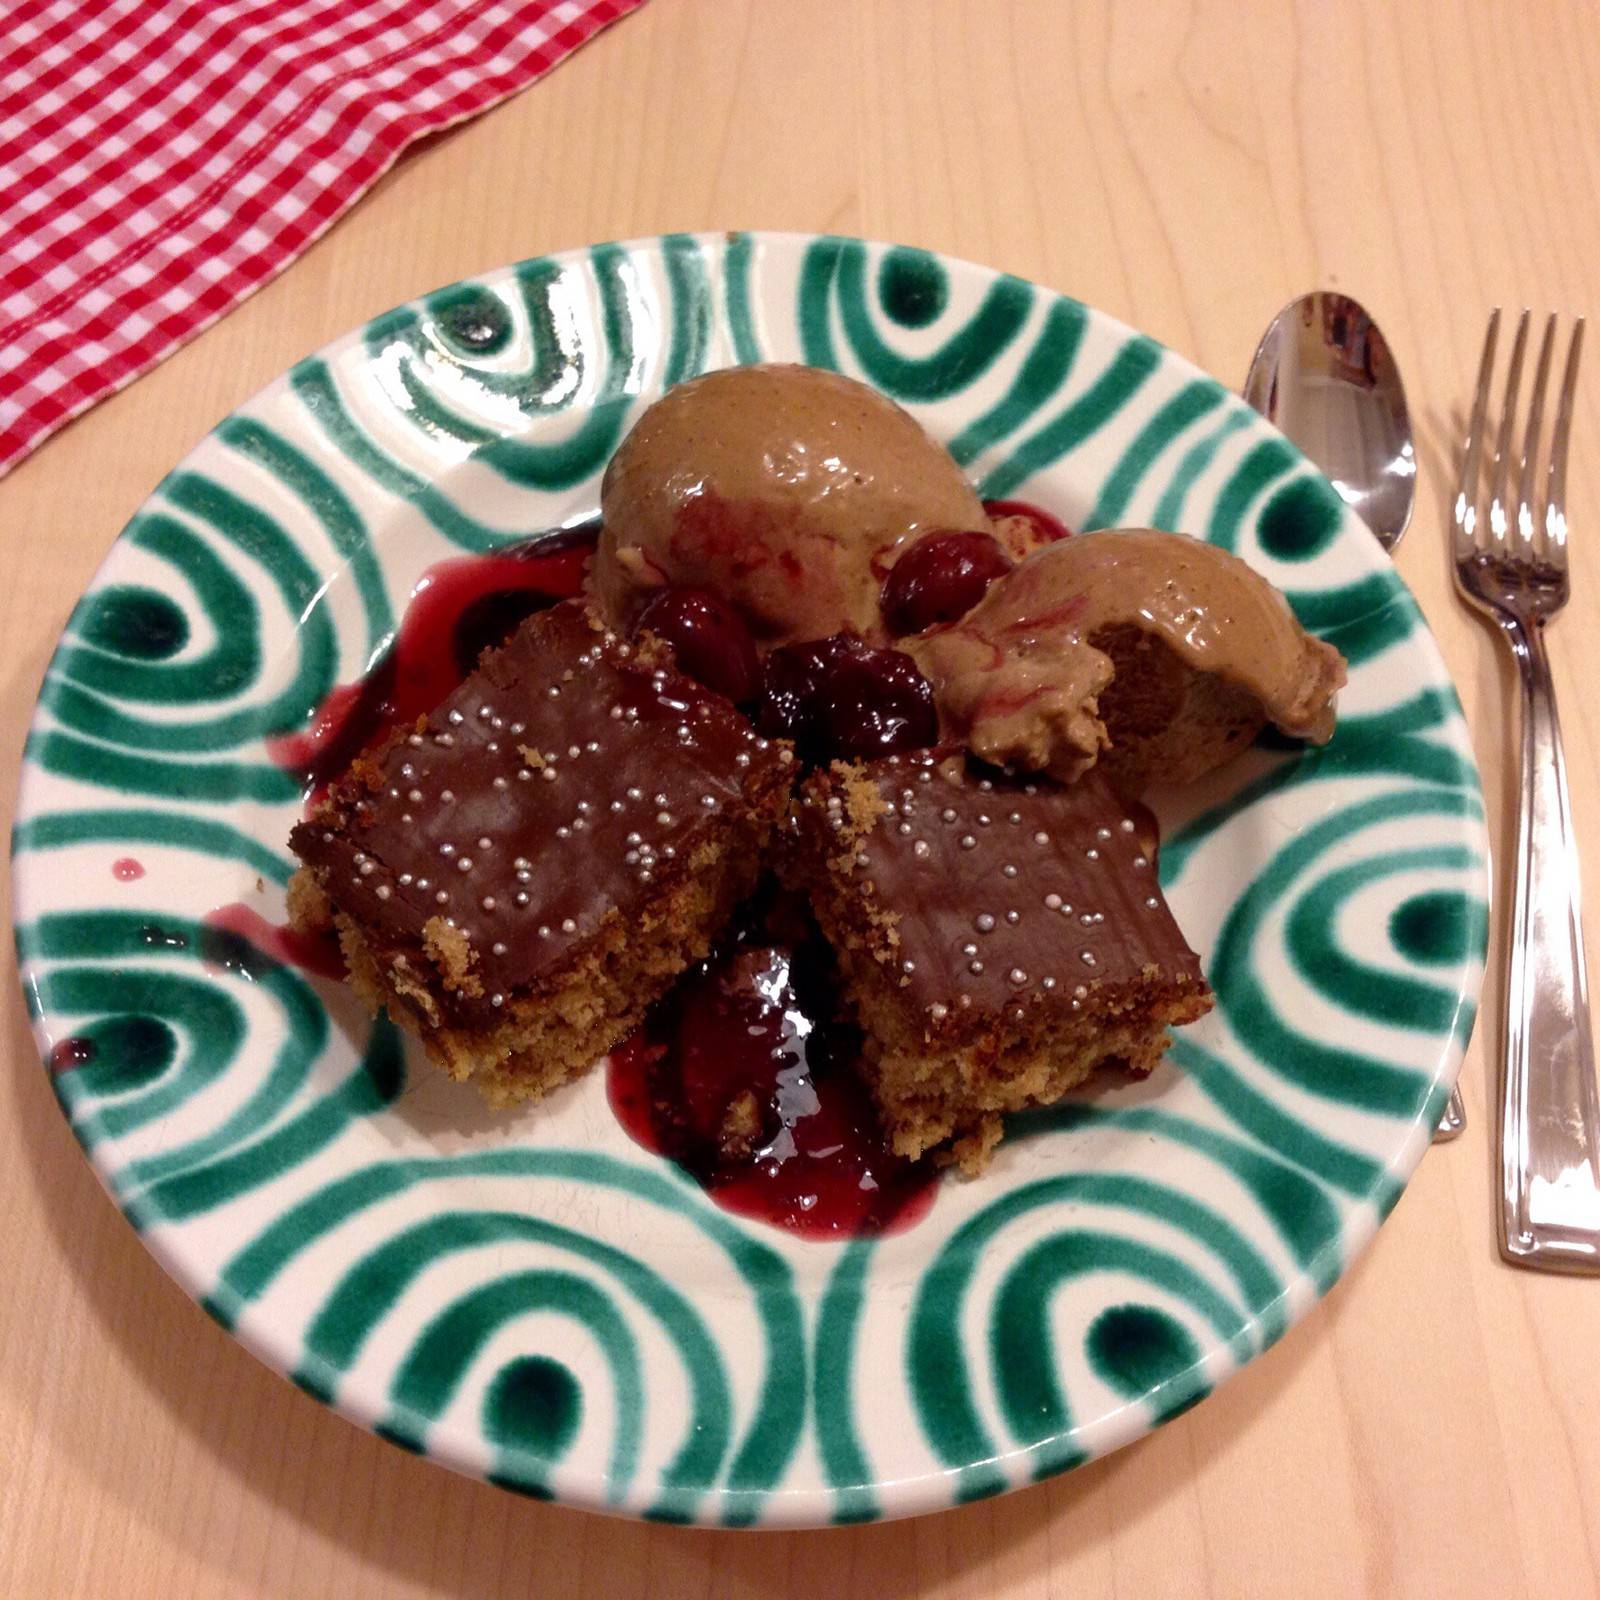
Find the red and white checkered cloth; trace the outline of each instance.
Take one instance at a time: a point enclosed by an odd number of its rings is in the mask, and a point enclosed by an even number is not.
[[[144,372],[279,272],[336,220],[417,139],[479,113],[523,88],[640,0],[0,0],[0,475],[63,423]]]

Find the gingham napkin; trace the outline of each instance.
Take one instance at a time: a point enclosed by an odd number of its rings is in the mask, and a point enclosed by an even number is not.
[[[418,138],[477,114],[528,85],[638,0],[50,0],[0,0],[0,476],[56,428],[131,381],[276,274],[333,223]]]

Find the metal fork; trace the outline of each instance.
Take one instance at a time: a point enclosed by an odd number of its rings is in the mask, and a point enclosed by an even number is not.
[[[1524,309],[1514,338],[1491,472],[1491,495],[1486,522],[1479,522],[1477,496],[1500,310],[1489,320],[1454,512],[1453,556],[1457,588],[1500,626],[1520,670],[1522,787],[1502,1066],[1500,1251],[1507,1262],[1542,1269],[1600,1271],[1600,1118],[1579,906],[1579,874],[1560,732],[1543,630],[1569,596],[1564,481],[1584,322],[1578,318],[1571,335],[1540,507],[1537,463],[1557,317],[1549,315],[1538,355],[1516,480],[1519,497],[1513,514],[1510,499],[1513,433],[1531,314]]]

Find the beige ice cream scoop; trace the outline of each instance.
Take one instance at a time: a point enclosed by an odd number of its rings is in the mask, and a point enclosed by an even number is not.
[[[739,609],[762,647],[820,638],[847,628],[876,643],[885,639],[877,605],[882,580],[903,544],[932,529],[987,529],[982,504],[955,462],[907,411],[862,383],[829,371],[775,363],[714,372],[674,388],[642,414],[607,468],[602,489],[603,531],[591,571],[591,595],[610,623],[624,626],[657,587],[680,584],[710,589]]]
[[[1250,743],[1268,720],[1286,734],[1322,744],[1334,729],[1334,696],[1346,677],[1341,653],[1302,629],[1280,592],[1238,557],[1195,539],[1145,529],[1085,534],[1039,549],[990,586],[983,600],[959,622],[900,643],[932,681],[945,729],[988,761],[1048,772],[1069,782],[1098,761],[1118,786],[1136,794],[1154,781],[1184,783],[1223,763]]]

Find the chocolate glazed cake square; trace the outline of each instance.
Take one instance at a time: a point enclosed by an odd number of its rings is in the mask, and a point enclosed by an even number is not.
[[[1001,1113],[1052,1103],[1104,1064],[1147,1075],[1166,1048],[1168,1026],[1196,1020],[1213,1004],[1209,988],[1160,891],[1154,860],[1109,785],[1093,771],[1071,786],[1007,776],[957,756],[928,752],[830,768],[809,778],[791,815],[783,857],[787,880],[805,893],[838,958],[847,1001],[865,1034],[864,1070],[895,1151],[909,1157],[944,1149],[972,1171],[981,1168],[1001,1132]]]
[[[536,1097],[583,1071],[622,1040],[685,967],[703,956],[734,907],[753,888],[787,801],[793,769],[788,747],[760,738],[730,703],[673,670],[669,651],[649,639],[635,646],[606,631],[580,602],[568,602],[529,620],[430,715],[355,763],[314,815],[294,829],[290,844],[305,865],[291,885],[290,913],[300,927],[336,926],[354,989],[422,1039],[432,1059],[454,1078],[474,1080],[492,1105]]]

